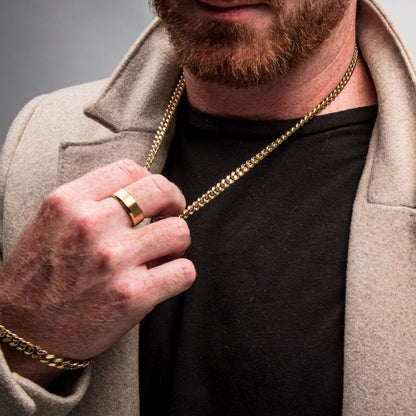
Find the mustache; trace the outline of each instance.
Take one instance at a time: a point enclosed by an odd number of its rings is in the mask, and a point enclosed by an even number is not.
[[[198,4],[203,4],[216,7],[215,1],[205,0],[149,0],[149,5],[161,19],[167,14],[176,13],[181,13],[193,3]],[[222,7],[233,7],[249,5],[264,5],[273,9],[278,12],[283,9],[283,0],[265,0],[261,1],[255,0],[222,0],[221,3]],[[227,4],[228,2],[229,6],[223,6]]]
[[[266,0],[262,1],[256,0],[220,0],[221,7],[235,7],[239,6],[258,5],[265,5],[273,7],[277,6],[278,7],[282,6],[283,2],[282,0]],[[210,5],[217,6],[215,0],[182,0],[182,3],[196,2],[197,3],[204,3]],[[176,1],[178,2],[178,4],[181,0]]]
[[[224,43],[235,44],[242,42],[251,43],[255,37],[255,32],[251,26],[245,22],[232,22],[211,20],[195,16],[189,17],[186,12],[192,5],[205,4],[215,5],[215,0],[150,0],[151,5],[168,30],[175,33],[181,28],[182,37],[192,39],[202,47],[217,49]],[[275,18],[275,23],[279,22],[280,27],[283,23],[284,19],[282,15],[283,4],[282,0],[265,0],[261,1],[255,0],[222,0],[216,4],[224,5],[228,3],[230,7],[234,6],[254,4],[265,5],[273,10]],[[178,37],[173,37],[174,44],[183,40]],[[310,0],[302,0],[305,2]]]

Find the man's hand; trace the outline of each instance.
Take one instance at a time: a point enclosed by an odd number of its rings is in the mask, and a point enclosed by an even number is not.
[[[178,188],[161,175],[152,175],[131,161],[125,160],[101,168],[56,189],[47,196],[38,213],[25,230],[22,237],[2,269],[0,277],[0,323],[20,336],[58,356],[74,359],[85,359],[93,357],[109,348],[159,303],[187,289],[193,283],[196,274],[192,262],[181,257],[189,244],[189,230],[185,221],[177,217],[185,207],[185,199]],[[125,188],[137,201],[146,218],[159,214],[167,218],[140,228],[132,228],[131,220],[121,205],[111,195],[120,188]],[[21,353],[22,360],[31,361]],[[45,366],[36,362],[40,368]]]

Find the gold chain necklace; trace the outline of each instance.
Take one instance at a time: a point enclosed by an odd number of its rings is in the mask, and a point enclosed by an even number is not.
[[[344,88],[352,76],[358,60],[358,48],[356,45],[350,65],[340,82],[330,94],[306,115],[297,122],[292,128],[288,130],[260,151],[231,172],[210,189],[185,208],[180,217],[186,219],[210,202],[242,177],[278,147],[303,126],[334,101]],[[146,160],[145,169],[149,171],[165,137],[170,124],[185,88],[185,84],[184,75],[182,74],[177,84],[155,136],[150,152]]]

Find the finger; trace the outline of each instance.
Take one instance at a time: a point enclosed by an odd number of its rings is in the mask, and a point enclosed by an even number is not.
[[[143,212],[145,217],[152,217],[158,214],[168,217],[171,216],[178,216],[184,209],[186,205],[185,198],[177,186],[161,175],[149,175],[123,188],[132,195]],[[124,210],[120,205],[120,202],[113,198],[106,198],[101,201],[102,207],[102,212],[110,213],[111,216],[131,227],[131,220]]]
[[[137,281],[137,296],[138,308],[144,302],[153,307],[162,302],[181,293],[186,290],[194,283],[196,276],[196,271],[192,262],[189,259],[181,258],[169,262],[148,270],[146,277]]]
[[[185,220],[178,217],[170,217],[141,228],[128,233],[128,241],[124,246],[123,259],[129,263],[137,265],[148,264],[162,258],[174,258],[182,256],[185,251],[189,247],[190,237],[189,227]]]
[[[137,229],[127,228],[119,234],[117,239],[114,238],[114,231],[110,230],[111,236],[102,235],[104,243],[100,246],[98,250],[102,263],[113,269],[130,269],[139,266],[144,266],[148,268],[154,267],[182,256],[190,245],[190,231],[186,221],[178,217],[170,217]]]
[[[92,171],[73,181],[64,185],[65,191],[72,194],[74,198],[81,200],[90,200],[99,201],[106,197],[111,195],[119,189],[124,187],[151,174],[133,161],[125,159],[102,167]]]

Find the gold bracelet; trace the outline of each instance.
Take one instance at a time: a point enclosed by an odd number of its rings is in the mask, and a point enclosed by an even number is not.
[[[25,355],[30,356],[34,359],[39,359],[39,362],[60,370],[77,370],[85,367],[92,363],[92,359],[75,361],[57,357],[38,346],[34,345],[13,333],[0,324],[0,340],[12,347],[24,353]]]

